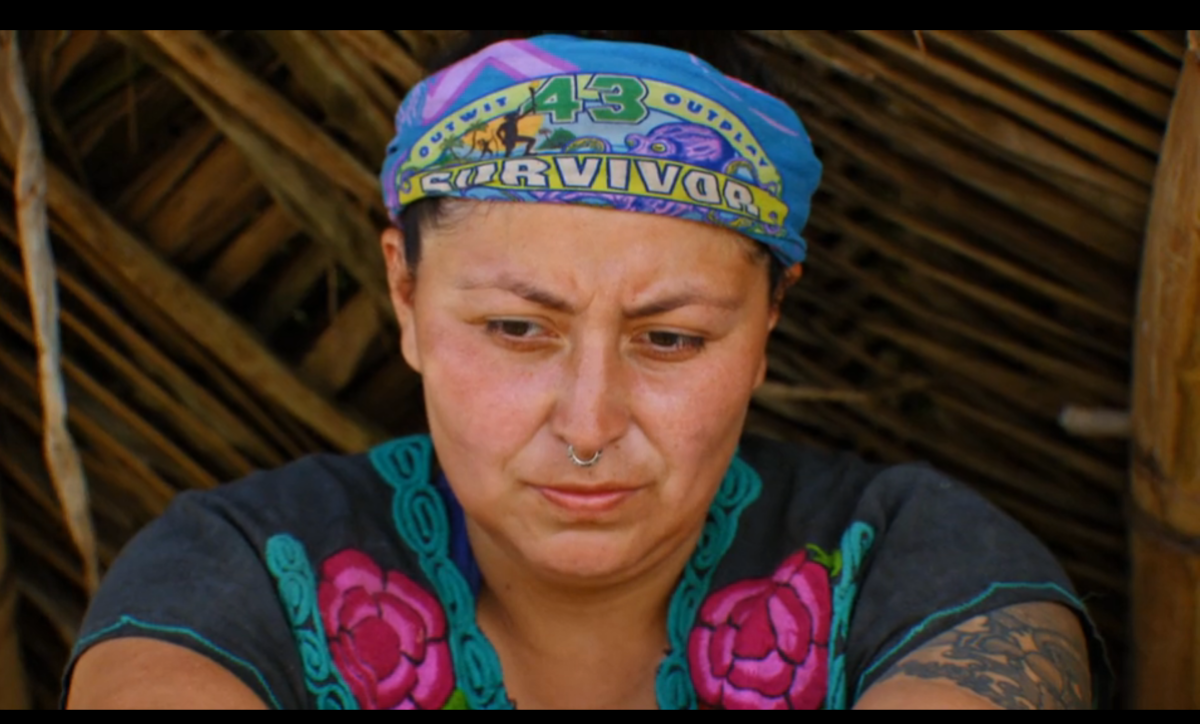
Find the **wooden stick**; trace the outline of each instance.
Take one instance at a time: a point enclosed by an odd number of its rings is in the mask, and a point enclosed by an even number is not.
[[[92,51],[101,37],[103,30],[67,30],[62,32],[66,35],[55,52],[56,60],[51,79],[51,86],[54,91],[59,90],[76,68]]]
[[[85,324],[67,309],[62,311],[62,321],[68,328],[84,337],[85,341],[105,339],[120,344],[129,360],[118,360],[119,355],[106,343],[95,348],[118,369],[128,369],[131,376],[145,377],[151,386],[161,385],[186,408],[179,414],[194,417],[213,435],[217,435],[228,444],[249,454],[256,465],[264,468],[277,467],[288,461],[266,439],[250,429],[240,416],[215,397],[209,389],[199,383],[116,311],[103,302],[69,270],[60,267],[58,276],[61,287],[99,323]],[[15,283],[21,283],[20,273],[5,261],[0,261],[0,273]],[[7,226],[7,220],[0,211],[0,234],[16,235]]]
[[[1056,500],[1060,511],[1077,511],[1079,494],[1089,495],[1090,503],[1101,488],[1119,489],[1121,482],[1119,474],[1089,459],[1078,451],[1063,448],[1050,442],[1037,442],[1054,460],[1063,459],[1087,475],[1088,485],[1073,485],[1069,492],[1047,489],[1047,481],[1034,479],[1026,466],[1014,467],[1002,458],[996,459],[996,442],[978,443],[979,434],[971,430],[970,444],[962,445],[943,432],[929,432],[926,425],[919,425],[882,405],[862,406],[823,406],[831,412],[858,413],[869,419],[872,426],[885,425],[904,438],[914,441],[937,460],[950,460],[1003,488],[1020,490],[1035,499]],[[820,386],[832,387],[844,384],[835,376],[808,362],[806,355],[797,355],[797,360]],[[864,364],[872,364],[871,356],[842,343],[843,336],[830,333],[815,344],[825,348],[840,345]],[[1089,504],[1090,518],[1116,524],[1120,513],[1114,505]],[[983,416],[979,421],[989,429],[1019,437],[1023,434],[1012,427]],[[1080,525],[1072,534],[1082,550],[1093,551],[1082,540],[1093,541],[1112,538],[1094,536]],[[1023,520],[1037,520],[1047,515],[1045,510],[1035,513],[1028,511],[1023,513]],[[772,408],[785,416],[795,417],[791,409],[772,402]],[[853,430],[843,416],[834,427],[839,430]],[[784,325],[781,321],[780,329],[786,333],[796,329],[794,322]],[[912,458],[910,454],[890,459],[897,462]],[[820,332],[821,324],[814,322],[807,325]],[[1091,487],[1090,476],[1099,476],[1095,487]],[[1118,540],[1114,547],[1120,551],[1124,544]],[[862,433],[853,431],[854,439],[858,440]],[[922,386],[931,389],[936,386],[930,382]],[[971,359],[958,366],[975,364]],[[810,411],[816,406],[806,405],[804,411]],[[920,386],[919,380],[908,385]],[[1072,540],[1063,534],[1063,541]]]
[[[207,256],[214,246],[228,237],[236,227],[268,199],[263,186],[237,146],[224,138],[192,168],[154,213],[138,224],[139,230],[162,254],[184,269],[188,261]]]
[[[896,152],[926,163],[1025,215],[1033,218],[1093,251],[1124,264],[1133,263],[1137,253],[1136,238],[1127,227],[1134,222],[1126,216],[1121,226],[1111,223],[1090,204],[1086,206],[1048,183],[1043,177],[999,164],[984,156],[967,153],[943,133],[934,133],[918,124],[888,118],[881,110],[848,93],[832,91],[823,98],[834,101],[857,124],[888,140]],[[816,130],[830,125],[810,114],[805,121]],[[828,115],[829,109],[823,108],[822,112]]]
[[[1100,486],[1112,491],[1120,491],[1123,477],[1110,467],[1079,451],[1071,449],[1040,437],[1014,425],[996,422],[988,418],[977,420],[984,424],[989,424],[999,432],[1006,434],[1030,449],[1039,449],[1070,467],[1075,469]],[[866,328],[906,346],[926,357],[936,360],[938,364],[951,370],[971,366],[972,362],[967,355],[956,355],[954,350],[945,349],[912,333],[900,330],[883,323],[873,322]],[[978,361],[979,369],[971,370],[969,374],[978,375],[989,373],[1003,380],[1005,373],[1002,369]],[[972,416],[984,414],[967,406],[962,414]],[[958,405],[955,401],[944,398],[941,403],[949,408]],[[1019,388],[1008,394],[1020,394]],[[1021,380],[1018,375],[1007,373],[1012,377]],[[997,395],[1005,396],[1001,389]]]
[[[134,181],[126,186],[112,206],[122,218],[135,225],[139,226],[152,216],[177,190],[179,186],[203,158],[208,155],[220,140],[220,132],[209,122],[203,119],[186,132],[170,149],[159,156],[137,175]]]
[[[1125,410],[1072,406],[1064,407],[1059,419],[1060,425],[1070,434],[1077,437],[1129,439],[1132,432],[1132,421],[1130,413]]]
[[[1020,374],[988,361],[972,359],[969,364],[962,364],[962,359],[948,354],[941,345],[930,349],[921,349],[918,353],[929,362],[946,367],[949,373],[1011,402],[1019,408],[1039,418],[1050,418],[1058,408],[1054,400],[1056,388],[1034,377]],[[886,302],[892,308],[912,315],[918,325],[934,330],[943,329],[951,335],[961,335],[974,329],[972,325],[952,319],[941,313],[923,306],[911,295],[885,282],[872,281],[871,277],[860,269],[846,262],[835,262],[831,255],[814,256],[814,260],[824,265],[826,257],[830,259],[829,265],[840,264],[836,270],[866,287],[870,283],[871,294]],[[830,340],[835,342],[840,338],[834,334]]]
[[[94,592],[99,584],[95,534],[89,514],[87,485],[79,455],[66,423],[67,403],[61,374],[58,302],[53,256],[49,243],[46,214],[46,182],[45,163],[32,102],[26,87],[16,34],[12,31],[0,31],[0,50],[4,55],[5,76],[3,93],[7,96],[0,104],[0,119],[15,146],[16,190],[19,234],[34,323],[38,355],[39,381],[43,410],[45,456],[73,538],[83,559],[88,589]]]
[[[392,137],[391,109],[386,110],[344,69],[332,50],[326,46],[318,33],[311,30],[270,30],[260,32],[280,56],[302,88],[318,103],[324,112],[327,124],[349,136],[364,153],[380,154]]]
[[[932,398],[945,408],[986,428],[991,432],[1010,438],[1031,452],[1040,452],[1048,458],[1077,471],[1107,490],[1119,494],[1122,490],[1123,476],[1111,467],[1066,444],[1061,443],[1048,436],[1039,435],[1035,430],[1009,423],[974,406],[966,404],[947,395],[931,392]],[[1083,499],[1074,498],[1079,509],[1103,510],[1104,521],[1118,527],[1124,520],[1119,509],[1110,505],[1096,505],[1098,496],[1089,496]],[[1087,488],[1082,485],[1072,486],[1071,496],[1087,495]],[[1070,509],[1072,497],[1066,497],[1063,502]]]
[[[932,38],[966,57],[976,61],[1005,78],[1015,85],[1040,97],[1045,101],[1070,112],[1103,128],[1150,154],[1157,154],[1161,143],[1161,131],[1132,119],[1127,115],[1117,112],[1110,104],[1097,101],[1088,95],[1077,91],[1072,85],[1059,82],[1034,68],[1014,62],[1008,55],[991,49],[968,34],[960,32],[936,30],[928,32]]]
[[[140,32],[207,89],[234,106],[262,130],[271,134],[298,158],[306,160],[360,200],[370,204],[381,204],[376,176],[322,131],[274,89],[245,70],[227,53],[199,31],[175,31],[147,30]],[[124,41],[138,31],[109,31]]]
[[[368,61],[378,66],[402,87],[406,90],[421,80],[425,75],[425,69],[419,64],[397,43],[391,39],[382,30],[336,30],[331,32],[335,33],[342,41],[356,50]]]
[[[1051,64],[1096,88],[1100,89],[1141,110],[1164,123],[1170,110],[1171,95],[1161,89],[1117,71],[1100,61],[1094,60],[1087,54],[1069,47],[1059,38],[1036,31],[1016,30],[997,30],[990,33]]]
[[[1175,61],[1181,60],[1186,52],[1186,47],[1180,39],[1169,34],[1176,31],[1148,30],[1132,30],[1131,32],[1146,42],[1152,45]]]
[[[383,434],[339,407],[298,378],[290,368],[271,353],[245,325],[212,301],[189,280],[151,251],[146,244],[116,222],[93,199],[51,164],[47,169],[49,202],[58,217],[69,226],[82,245],[97,254],[123,279],[164,312],[192,338],[262,395],[302,420],[331,444],[344,451],[362,451],[384,438]]]
[[[1016,114],[1031,124],[1056,137],[1065,144],[1074,147],[1098,160],[1110,164],[1135,180],[1148,181],[1153,177],[1154,165],[1151,157],[1133,150],[1089,127],[992,81],[963,69],[931,54],[922,56],[920,52],[885,31],[858,31],[860,36],[903,57],[911,60],[938,77],[954,84],[971,94]]]
[[[1012,316],[1030,327],[1035,327],[1085,347],[1104,348],[1103,342],[1070,327],[1050,320],[1043,315],[992,291],[964,279],[959,275],[942,270],[922,260],[919,255],[907,252],[884,236],[845,217],[831,219],[829,215],[818,212],[813,217],[815,221],[839,228],[844,232],[866,242],[883,253],[890,259],[903,263],[917,275],[953,290],[982,305]]]
[[[338,31],[328,30],[316,31],[324,45],[330,49],[340,67],[356,82],[360,84],[382,111],[386,122],[387,136],[385,143],[390,141],[394,133],[393,119],[404,93],[385,81],[379,70],[338,35]]]
[[[146,461],[131,450],[105,426],[98,423],[82,406],[76,405],[69,410],[69,421],[77,429],[85,443],[108,456],[124,469],[124,488],[148,510],[161,511],[173,497],[176,491],[152,469]],[[0,388],[0,402],[33,429],[38,429],[40,425],[36,410],[19,399],[16,390]],[[31,389],[35,388],[36,378],[32,370],[28,368],[10,352],[0,349],[0,369],[11,379],[24,383]]]
[[[1135,511],[1133,531],[1133,704],[1135,708],[1200,709],[1200,443],[1200,278],[1200,134],[1200,49],[1193,48],[1186,54],[1159,167],[1145,243],[1136,337],[1133,409],[1133,455],[1132,494]]]
[[[335,315],[312,347],[305,355],[300,367],[307,378],[321,381],[329,389],[341,391],[353,380],[367,354],[380,339],[385,328],[384,321],[367,294],[360,291]]]
[[[144,41],[146,36],[121,32],[119,38],[144,54],[145,58],[180,87],[240,150],[258,177],[297,225],[334,251],[340,264],[366,288],[384,316],[389,318],[394,314],[388,297],[377,233],[368,215],[338,193],[328,169],[314,166],[312,154],[299,153],[280,136],[282,128],[263,127],[247,114],[247,108],[230,104],[229,94],[213,91],[195,75],[200,69],[180,63],[157,47]],[[377,184],[372,180],[373,197],[369,205],[381,209],[382,203],[377,192]],[[231,58],[225,58],[220,65],[235,65]],[[224,53],[214,46],[204,52]],[[210,42],[198,35],[200,45]],[[298,114],[289,104],[288,110]],[[313,127],[311,132],[322,133]]]
[[[834,190],[840,196],[844,195],[865,206],[869,206],[883,217],[919,235],[925,240],[972,261],[1009,280],[1064,305],[1099,316],[1114,324],[1127,328],[1132,322],[1132,315],[1120,310],[1115,310],[1085,295],[1069,289],[1046,277],[1025,269],[995,254],[982,249],[954,232],[939,227],[932,221],[905,210],[884,198],[869,195],[865,190],[838,177],[830,177],[824,181],[826,188]]]
[[[945,90],[941,84],[931,83],[921,75],[907,71],[900,65],[884,62],[831,35],[777,31],[754,31],[772,44],[800,54],[817,65],[834,68],[874,88],[883,90],[891,103],[899,103],[911,114],[922,108],[921,116],[939,116],[943,133],[972,140],[991,154],[1001,152],[1018,163],[1034,170],[1053,171],[1059,176],[1072,179],[1076,185],[1092,186],[1123,198],[1144,200],[1150,180],[1135,181],[1108,166],[1041,134],[1034,129],[1014,119],[1002,109],[975,102],[966,95]],[[786,71],[778,74],[782,82],[808,77],[817,82],[805,84],[806,89],[817,92],[833,89],[833,85],[793,64],[789,64]]]
[[[873,398],[871,394],[863,391],[843,389],[830,389],[815,387],[796,386],[770,382],[766,382],[755,391],[754,397],[756,401],[762,402],[768,400],[794,402],[800,401],[811,402],[829,402],[851,404],[869,404]]]
[[[271,205],[232,241],[226,247],[205,273],[203,285],[216,299],[224,300],[232,296],[254,277],[280,249],[283,244],[298,233],[298,229],[279,205]]]
[[[270,337],[296,312],[297,308],[321,279],[334,261],[332,254],[328,248],[318,243],[310,242],[292,255],[285,268],[278,273],[264,299],[250,315],[253,326],[265,336]]]
[[[73,382],[125,425],[144,439],[160,454],[177,466],[183,477],[193,487],[206,489],[215,487],[221,482],[182,450],[159,429],[129,407],[121,398],[114,394],[69,359],[62,359],[62,369]],[[10,308],[0,302],[0,321],[23,337],[33,337],[31,331]]]
[[[1095,256],[1072,244],[1063,242],[1069,239],[1030,221],[1021,210],[1002,206],[982,197],[954,182],[938,170],[906,159],[880,142],[864,134],[854,134],[834,123],[809,115],[805,123],[824,139],[835,145],[838,152],[853,160],[854,168],[871,180],[894,189],[899,206],[934,219],[943,219],[962,229],[980,229],[977,234],[986,234],[981,240],[1007,252],[1084,292],[1092,299],[1120,310],[1132,305],[1125,299],[1132,297],[1131,285],[1121,276],[1096,263]]]
[[[1179,74],[1175,64],[1145,52],[1125,43],[1119,38],[1101,30],[1066,30],[1060,31],[1107,57],[1128,73],[1151,82],[1168,91],[1174,89]]]

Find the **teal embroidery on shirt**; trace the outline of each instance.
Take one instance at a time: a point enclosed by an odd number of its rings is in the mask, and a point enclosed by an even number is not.
[[[668,637],[671,649],[657,671],[656,694],[660,708],[670,710],[697,708],[697,698],[687,657],[689,636],[702,603],[708,595],[715,570],[733,543],[742,512],[761,495],[762,482],[757,473],[739,457],[735,456],[712,504],[702,535],[671,600],[668,616]]]
[[[458,686],[471,710],[501,710],[514,708],[505,691],[499,656],[475,623],[475,599],[466,581],[449,556],[449,519],[443,502],[431,482],[432,445],[428,436],[415,436],[392,441],[370,451],[370,459],[377,471],[394,490],[393,513],[398,534],[418,556],[420,566],[440,599],[447,617],[450,649]]]
[[[858,577],[863,562],[873,545],[875,534],[873,527],[857,521],[847,529],[841,541],[841,573],[833,592],[833,620],[831,628],[829,654],[829,678],[826,700],[826,710],[844,710],[848,708],[849,685],[845,665],[845,653],[849,636],[850,624],[858,593]]]
[[[346,683],[334,665],[317,605],[316,580],[303,545],[290,535],[281,534],[272,537],[267,541],[265,553],[266,565],[276,581],[279,596],[290,624],[304,670],[306,688],[315,699],[319,710],[358,710],[358,704]]]

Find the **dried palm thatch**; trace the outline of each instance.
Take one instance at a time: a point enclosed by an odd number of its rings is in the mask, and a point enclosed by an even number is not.
[[[808,236],[813,248],[805,280],[786,299],[785,317],[770,348],[771,381],[757,396],[750,423],[756,431],[822,446],[851,446],[879,460],[929,459],[975,486],[1030,527],[1059,555],[1121,659],[1127,638],[1126,442],[1119,438],[1072,436],[1058,422],[1065,409],[1087,422],[1129,409],[1135,295],[1143,235],[1163,134],[1188,40],[1183,31],[740,31],[728,37],[804,117],[827,171]],[[318,449],[353,450],[423,426],[419,381],[399,357],[375,236],[385,222],[374,176],[395,106],[433,57],[467,31],[32,31],[21,34],[27,80],[46,148],[47,198],[60,292],[68,418],[88,477],[101,567],[180,490],[203,489]],[[16,383],[0,386],[0,479],[20,602],[18,626],[35,704],[52,705],[60,670],[86,604],[87,576],[42,457],[36,335],[20,253],[16,213],[0,205],[0,373]],[[0,195],[15,189],[15,146],[0,141]]]

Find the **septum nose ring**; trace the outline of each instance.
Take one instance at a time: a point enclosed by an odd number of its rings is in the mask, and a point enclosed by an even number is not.
[[[567,453],[569,458],[574,465],[584,468],[590,467],[599,462],[602,454],[602,450],[597,450],[591,458],[586,460],[582,460],[577,456],[573,445],[568,445]]]

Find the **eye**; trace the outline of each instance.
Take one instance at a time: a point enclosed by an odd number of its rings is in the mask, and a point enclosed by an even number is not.
[[[523,320],[501,319],[487,321],[487,331],[491,334],[518,339],[532,339],[544,331],[541,326],[529,321]]]
[[[703,349],[706,340],[701,337],[666,331],[653,331],[646,334],[646,339],[649,344],[658,351],[674,353],[679,352],[697,351]]]

